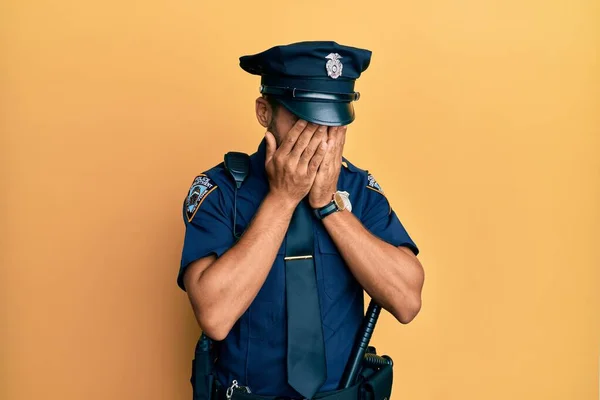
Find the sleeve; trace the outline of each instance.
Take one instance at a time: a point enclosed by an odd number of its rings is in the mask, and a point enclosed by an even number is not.
[[[180,267],[177,279],[177,283],[181,289],[185,290],[183,278],[186,269],[193,261],[212,255],[219,257],[234,245],[235,241],[231,227],[232,223],[229,216],[227,203],[222,191],[211,179],[205,176],[200,176],[195,179],[184,203],[183,216],[186,227]],[[198,184],[198,178],[204,178]]]
[[[415,255],[419,254],[419,250],[414,242],[410,237],[406,230],[391,207],[380,186],[374,179],[371,174],[368,174],[368,182],[365,191],[365,207],[363,214],[362,223],[370,232],[384,241],[395,246],[404,246],[410,248]]]

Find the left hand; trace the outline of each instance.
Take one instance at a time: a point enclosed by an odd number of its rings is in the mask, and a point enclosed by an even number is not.
[[[340,127],[328,127],[328,138],[327,145],[328,151],[319,168],[314,182],[309,194],[309,203],[312,208],[321,208],[331,202],[334,194],[337,190],[337,184],[341,168],[343,148],[345,143],[346,126]]]

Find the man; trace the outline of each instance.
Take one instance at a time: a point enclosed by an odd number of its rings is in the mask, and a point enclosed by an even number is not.
[[[424,273],[416,256],[418,250],[391,208],[381,188],[369,173],[356,167],[342,157],[347,127],[354,119],[353,102],[360,96],[354,90],[355,81],[370,63],[371,52],[330,42],[305,42],[272,48],[257,55],[241,57],[240,65],[247,72],[262,76],[261,95],[256,101],[256,118],[268,130],[256,153],[250,156],[250,174],[239,190],[223,163],[198,176],[189,191],[184,208],[186,232],[178,284],[187,292],[200,327],[206,335],[217,342],[218,356],[215,371],[219,385],[227,389],[234,380],[258,395],[311,398],[318,393],[337,389],[363,316],[363,289],[401,323],[409,323],[420,310]],[[290,248],[297,246],[298,237],[309,240],[311,244],[302,256],[290,256]],[[306,230],[300,235],[292,234],[292,227]]]

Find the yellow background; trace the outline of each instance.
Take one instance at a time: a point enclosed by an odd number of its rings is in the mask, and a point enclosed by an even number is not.
[[[137,1],[43,1],[7,0],[0,5],[0,90],[1,329],[0,399],[190,399],[189,367],[198,331],[185,295],[175,285],[183,235],[181,205],[193,176],[221,161],[226,150],[254,151],[264,132],[255,121],[253,106],[260,81],[239,69],[237,56],[261,51],[272,45],[304,40],[332,40],[374,50],[373,63],[356,85],[363,96],[356,106],[358,118],[349,130],[345,156],[373,172],[421,250],[426,277],[422,313],[406,327],[383,315],[373,342],[396,361],[394,399],[597,399],[600,325],[600,282],[598,244],[600,231],[599,6],[597,1],[380,1],[358,2],[327,0],[297,2]]]

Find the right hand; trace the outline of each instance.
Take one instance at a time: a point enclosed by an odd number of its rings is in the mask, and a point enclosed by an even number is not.
[[[312,186],[319,167],[327,151],[327,128],[299,119],[284,138],[279,148],[277,148],[275,137],[271,132],[266,132],[266,154],[265,165],[270,187],[270,192],[284,201],[291,206],[296,207],[301,200],[307,195]]]

